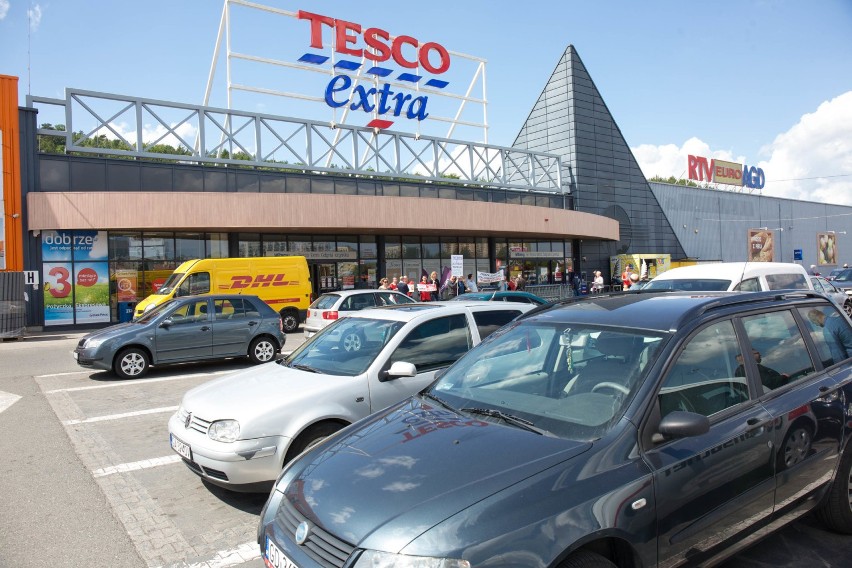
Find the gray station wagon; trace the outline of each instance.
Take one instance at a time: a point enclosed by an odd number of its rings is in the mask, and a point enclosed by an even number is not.
[[[272,360],[284,344],[285,339],[280,315],[256,296],[242,295],[206,295],[180,297],[159,305],[130,322],[108,327],[83,336],[72,355],[82,367],[114,371],[120,378],[139,378],[145,375],[152,365],[246,356],[256,363],[264,363]]]

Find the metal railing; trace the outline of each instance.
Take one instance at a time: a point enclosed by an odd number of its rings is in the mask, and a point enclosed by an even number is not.
[[[42,105],[57,107],[64,113],[65,130],[38,128],[37,134],[64,138],[66,152],[247,166],[354,174],[361,176],[407,178],[419,181],[448,182],[458,185],[483,186],[560,193],[569,191],[562,184],[561,161],[558,155],[512,148],[347,125],[331,125],[326,122],[89,91],[68,88],[65,100],[27,95],[27,105],[36,108]],[[181,153],[166,151],[167,145]]]

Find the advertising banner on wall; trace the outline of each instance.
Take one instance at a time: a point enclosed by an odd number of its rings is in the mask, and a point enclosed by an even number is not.
[[[42,279],[43,283],[44,309],[44,316],[45,326],[58,325],[69,325],[74,323],[74,313],[72,292],[73,288],[71,275],[73,267],[69,261],[64,263],[44,263]]]
[[[115,272],[117,296],[117,302],[131,302],[137,300],[138,278],[138,273],[136,270],[120,269]]]
[[[817,253],[818,265],[837,265],[837,252],[836,233],[817,233],[817,245],[818,249]]]
[[[774,231],[761,229],[748,229],[748,261],[753,262],[774,262]]]
[[[76,324],[110,322],[108,262],[91,262],[83,263],[79,262],[75,264],[74,291]]]

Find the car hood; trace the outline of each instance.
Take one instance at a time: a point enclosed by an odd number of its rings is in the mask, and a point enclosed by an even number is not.
[[[122,323],[88,333],[81,340],[100,339],[105,340],[121,336],[129,332],[135,332],[143,329],[145,327],[132,322],[125,323]]]
[[[188,391],[181,402],[184,409],[205,420],[237,419],[240,423],[242,439],[281,434],[284,412],[296,412],[319,401],[328,402],[329,397],[340,398],[341,393],[365,383],[362,377],[339,376],[316,373],[286,367],[275,362],[260,365],[212,380]]]
[[[290,482],[284,490],[288,500],[309,520],[349,543],[368,548],[372,545],[388,551],[398,551],[430,528],[481,500],[589,449],[591,444],[544,436],[501,423],[487,422],[430,404],[427,400],[415,398],[375,414],[341,436],[296,462],[285,478]]]

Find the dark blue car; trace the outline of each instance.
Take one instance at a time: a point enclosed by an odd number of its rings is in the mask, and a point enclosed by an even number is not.
[[[283,471],[262,513],[257,541],[268,566],[363,568],[377,566],[446,568],[696,566],[717,563],[798,516],[814,510],[832,530],[852,534],[850,420],[852,393],[852,326],[832,302],[810,291],[690,294],[679,292],[593,296],[536,309],[498,331],[451,366],[437,381],[418,395],[352,425],[296,459]]]

